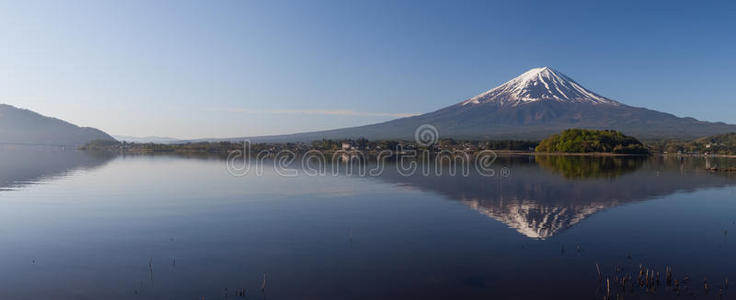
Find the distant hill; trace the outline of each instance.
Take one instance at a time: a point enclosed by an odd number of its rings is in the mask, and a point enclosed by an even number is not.
[[[652,145],[657,152],[678,153],[706,153],[724,155],[736,155],[736,132],[719,135],[703,137],[689,141],[675,140],[661,141]]]
[[[723,144],[731,146],[736,147],[736,132],[719,135],[700,138],[695,140],[695,142],[706,144],[715,144],[713,145]]]
[[[69,146],[76,146],[83,145],[94,140],[114,140],[113,137],[102,131],[94,128],[86,127],[80,127],[62,120],[41,115],[30,110],[22,109],[6,104],[0,104],[0,144],[54,145]]]
[[[421,125],[428,124],[437,128],[441,138],[481,139],[492,140],[506,139],[539,140],[568,128],[615,130],[642,140],[654,140],[675,138],[689,139],[732,132],[736,132],[736,126],[719,122],[707,122],[643,108],[629,106],[594,93],[560,72],[547,67],[532,69],[497,87],[461,102],[430,113],[388,121],[383,123],[340,129],[273,136],[249,137],[253,142],[267,142],[310,141],[324,138],[333,139],[364,137],[368,139],[413,139],[415,130]],[[235,141],[245,139],[241,138],[209,139],[209,141]]]
[[[696,140],[689,145],[694,146],[694,150],[702,152],[706,152],[715,154],[732,155],[736,155],[736,132],[731,133],[701,138]]]
[[[119,135],[113,135],[113,137],[119,141],[123,142],[124,141],[130,143],[147,143],[166,144],[177,143],[182,140],[174,138],[166,137],[151,136],[143,137],[139,137]]]

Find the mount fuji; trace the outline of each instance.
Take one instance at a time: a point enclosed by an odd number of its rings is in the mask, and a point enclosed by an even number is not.
[[[586,89],[570,78],[548,67],[534,68],[507,82],[502,85],[462,102],[462,106],[490,103],[496,104],[500,106],[517,106],[529,103],[543,101],[552,101],[562,103],[573,103],[597,105],[598,104],[605,104],[617,106],[622,104],[615,101],[605,98]]]
[[[312,141],[325,138],[335,139],[364,137],[370,139],[413,139],[415,129],[424,124],[430,124],[437,128],[441,137],[471,139],[518,139],[537,140],[568,128],[613,129],[641,139],[683,138],[688,139],[736,131],[736,126],[719,122],[707,122],[643,108],[630,106],[602,96],[585,88],[569,77],[549,67],[532,69],[497,87],[461,102],[426,114],[402,118],[376,124],[332,130],[284,135],[249,138],[256,142]],[[224,139],[238,140],[243,138]]]

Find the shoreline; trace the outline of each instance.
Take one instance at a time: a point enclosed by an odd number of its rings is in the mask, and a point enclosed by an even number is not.
[[[602,152],[580,153],[550,152],[537,152],[529,151],[507,150],[492,150],[498,154],[511,155],[522,155],[545,156],[585,156],[616,157],[648,157],[652,156],[667,157],[678,157],[701,158],[736,158],[736,155],[732,154],[711,154],[707,155],[701,154],[669,154],[663,153],[641,154],[628,154],[608,153]]]
[[[600,152],[578,153],[556,152],[542,152],[524,151],[502,150],[492,150],[498,154],[511,155],[520,155],[543,156],[577,156],[600,157],[648,157],[654,155],[644,154],[630,154],[612,153]]]
[[[689,157],[712,158],[736,158],[736,154],[704,154],[688,153],[684,154],[653,152],[644,154],[638,153],[585,152],[538,152],[531,150],[486,149],[477,147],[467,148],[463,145],[446,146],[438,148],[418,148],[410,144],[409,147],[393,154],[403,154],[409,151],[416,151],[420,155],[424,153],[437,154],[444,152],[463,152],[471,155],[483,151],[492,151],[498,155],[515,156],[575,156],[598,157]],[[243,151],[242,145],[231,143],[199,143],[195,144],[126,144],[104,145],[86,145],[77,149],[88,151],[100,151],[135,154],[170,153],[202,154],[200,153],[227,155],[233,151]],[[252,150],[254,154],[261,151],[276,152],[284,150],[299,154],[317,150],[325,154],[330,155],[341,152],[348,154],[360,152],[362,155],[375,156],[386,150],[371,148],[367,150],[358,150],[358,148],[340,149],[331,149],[315,148],[305,144],[254,144]]]
[[[591,157],[655,157],[653,156],[674,158],[675,157],[702,158],[736,158],[736,155],[724,154],[712,154],[708,155],[688,154],[666,154],[662,153],[644,154],[633,154],[611,153],[601,152],[579,153],[553,152],[540,152],[516,150],[498,150],[488,149],[499,155],[514,156],[568,156]],[[164,150],[142,149],[110,149],[100,148],[88,149],[80,148],[77,150],[94,152],[96,151],[111,152],[125,154],[201,154],[226,155],[231,151],[241,149],[232,149],[229,151],[199,151],[188,149],[168,149]],[[341,150],[322,150],[326,154],[333,154]],[[363,151],[364,154],[371,155],[375,155],[379,152],[368,150],[370,151]],[[469,151],[469,153],[474,153],[479,151]],[[350,154],[349,150],[346,154]],[[432,152],[434,155],[436,152]]]

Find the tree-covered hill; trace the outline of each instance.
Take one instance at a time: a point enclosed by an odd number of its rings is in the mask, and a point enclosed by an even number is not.
[[[617,131],[610,130],[568,129],[558,134],[555,134],[541,141],[536,148],[536,152],[565,153],[604,153],[627,154],[647,154],[648,150],[640,141],[633,137],[627,136]]]

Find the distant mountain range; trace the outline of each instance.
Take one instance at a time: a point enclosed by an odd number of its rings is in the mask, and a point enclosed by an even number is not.
[[[268,142],[309,141],[323,139],[363,138],[372,139],[413,139],[415,130],[423,124],[433,125],[438,129],[440,137],[476,139],[520,139],[539,140],[549,135],[569,128],[612,129],[621,131],[625,134],[646,140],[668,138],[690,139],[736,131],[736,126],[720,122],[706,122],[687,117],[683,118],[670,114],[644,108],[634,107],[606,98],[583,87],[568,76],[548,67],[532,69],[497,87],[461,102],[426,114],[402,118],[376,124],[341,129],[271,136],[247,137],[254,142]],[[224,139],[206,139],[210,141],[239,141],[246,137]]]
[[[44,116],[29,110],[17,108],[13,106],[5,104],[0,104],[0,144],[52,145],[67,146],[76,146],[83,145],[94,140],[114,140],[113,137],[102,131],[94,128],[86,127],[80,127],[62,120],[50,117]]]

